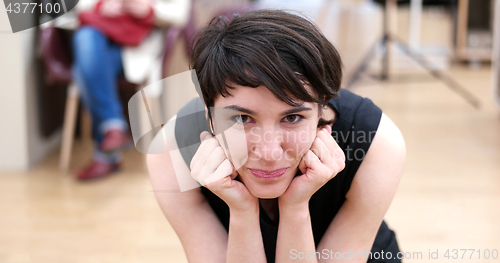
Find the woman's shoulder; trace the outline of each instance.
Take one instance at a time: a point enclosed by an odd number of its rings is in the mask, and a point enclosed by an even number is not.
[[[347,90],[341,88],[339,97],[333,99],[329,102],[336,112],[337,117],[332,130],[332,134],[341,148],[346,150],[353,149],[351,150],[362,149],[358,151],[366,152],[370,146],[377,131],[382,117],[382,110],[373,103],[370,99],[362,97]],[[345,154],[349,154],[348,150]],[[354,158],[359,160],[360,158]]]
[[[376,130],[382,116],[382,110],[373,103],[370,99],[357,95],[346,89],[341,89],[337,98],[330,100],[329,104],[333,107],[337,115],[337,120],[339,120],[341,128],[348,129],[352,128],[353,125],[360,125],[359,129],[370,130]]]
[[[382,110],[373,103],[370,99],[362,97],[347,90],[341,89],[337,98],[333,99],[329,102],[336,112],[336,119],[332,129],[332,136],[343,150],[346,158],[345,168],[337,177],[344,197],[347,192],[354,177],[371,146],[379,127],[382,117]]]

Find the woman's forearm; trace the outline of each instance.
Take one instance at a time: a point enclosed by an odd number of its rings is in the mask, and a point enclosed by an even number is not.
[[[264,249],[260,226],[259,215],[259,208],[258,206],[248,211],[230,211],[230,220],[228,238],[227,258],[226,262],[231,263],[243,263],[247,262],[258,263],[262,262],[263,263],[267,262]]]
[[[280,212],[280,218],[277,241],[276,254],[276,263],[293,262],[297,262],[297,258],[302,262],[317,262],[315,251],[315,246],[310,217],[308,203],[303,204],[294,206],[293,207],[280,204],[279,210]]]

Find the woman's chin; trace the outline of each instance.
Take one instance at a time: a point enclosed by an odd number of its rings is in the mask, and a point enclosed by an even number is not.
[[[263,199],[272,199],[280,197],[286,190],[288,186],[289,185],[283,186],[278,185],[274,186],[264,185],[263,186],[259,186],[251,187],[248,189],[252,195],[258,198]]]

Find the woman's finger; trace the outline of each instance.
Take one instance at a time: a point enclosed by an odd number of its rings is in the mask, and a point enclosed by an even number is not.
[[[214,175],[215,174],[218,174],[219,179],[221,179],[232,174],[234,171],[235,170],[233,164],[226,158],[219,166],[215,171]]]
[[[326,134],[328,133],[327,129],[323,129],[320,135],[318,135],[318,139],[322,142],[314,144],[319,150],[315,151],[318,152],[325,153],[323,146],[327,148],[327,154],[319,156],[322,163],[327,167],[335,172],[335,174],[341,171],[345,165],[345,156],[343,151],[338,145],[334,139],[329,135]]]
[[[214,186],[214,182],[216,182],[229,176],[233,173],[234,169],[232,164],[231,163],[228,159],[225,159],[217,168],[214,172],[209,174],[203,178],[200,178],[200,182],[202,185],[209,186],[210,183],[212,185],[211,186],[207,188],[212,189]]]
[[[304,158],[305,166],[308,168],[306,169],[310,169],[315,172],[319,171],[323,165],[316,154],[311,150],[310,150],[305,154]]]
[[[203,142],[207,136],[211,136],[211,135],[208,131],[204,131],[200,133],[200,141]]]
[[[306,154],[303,155],[299,163],[299,166],[298,167],[302,174],[305,174],[307,170],[307,168],[305,160],[307,153],[306,151]]]
[[[334,152],[332,150],[337,147],[338,147],[338,145],[335,140],[331,135],[331,132],[327,131],[329,130],[325,128],[319,131],[317,137],[321,139],[326,145],[329,150],[330,148],[330,152]],[[328,125],[327,127],[329,127]]]
[[[203,143],[205,139],[208,139],[207,134],[206,135],[204,130],[203,132],[200,133],[200,145],[192,158],[190,164],[190,169],[193,170],[193,169],[198,162],[200,158],[202,149],[205,147],[205,144]]]
[[[238,175],[238,170],[237,172],[236,168],[230,176],[233,181]],[[234,165],[233,166],[234,168]]]
[[[203,166],[206,162],[207,159],[215,147],[219,146],[219,144],[217,140],[211,136],[204,136],[202,141],[191,161],[190,166],[191,170],[193,170],[195,166],[196,167]],[[203,131],[200,135],[200,139],[203,134]]]
[[[320,128],[322,129],[326,129],[328,134],[330,134],[331,136],[332,131],[332,127],[329,125],[325,125]]]
[[[311,149],[322,163],[325,164],[331,161],[331,155],[330,151],[324,141],[317,137],[313,142]]]
[[[223,161],[227,158],[224,151],[219,145],[217,148],[216,146],[208,156],[204,165],[206,170],[211,172],[212,173],[220,166]]]
[[[326,144],[326,145],[329,150],[330,154],[330,155],[334,160],[342,162],[345,162],[345,155],[343,151],[335,140],[328,132],[324,132],[317,136]]]

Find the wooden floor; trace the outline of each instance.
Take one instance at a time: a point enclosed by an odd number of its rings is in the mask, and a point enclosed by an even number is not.
[[[489,64],[471,68],[467,65],[454,65],[446,72],[481,101],[481,109],[475,109],[443,83],[434,79],[399,52],[395,58],[392,79],[385,83],[369,77],[377,72],[379,61],[374,60],[368,72],[352,90],[356,93],[370,98],[399,126],[406,140],[408,154],[406,167],[398,192],[386,217],[387,224],[396,232],[402,252],[422,252],[423,259],[408,259],[403,262],[429,262],[428,252],[439,250],[439,262],[500,262],[492,259],[486,260],[483,255],[485,249],[500,249],[500,114],[491,97],[491,76]],[[74,180],[73,173],[88,161],[91,151],[91,144],[77,141],[70,172],[66,174],[57,170],[58,152],[54,153],[33,170],[25,173],[0,173],[0,262],[149,262],[186,262],[182,248],[174,232],[162,215],[152,192],[143,156],[135,151],[126,152],[123,172],[94,183],[80,183]],[[323,20],[321,27],[341,52],[348,75],[377,36],[380,27],[372,27],[380,22],[380,10],[373,6],[359,1],[334,1],[323,10],[327,18]],[[423,27],[423,44],[448,46],[450,22],[442,10],[425,10]],[[447,249],[464,249],[481,249],[481,260],[476,253],[469,260],[470,252],[462,259],[443,258]],[[308,1],[314,16],[321,7],[320,1]],[[407,10],[400,10],[400,21],[407,21]],[[301,1],[284,1],[289,9]],[[400,36],[405,36],[405,29],[400,27]]]

